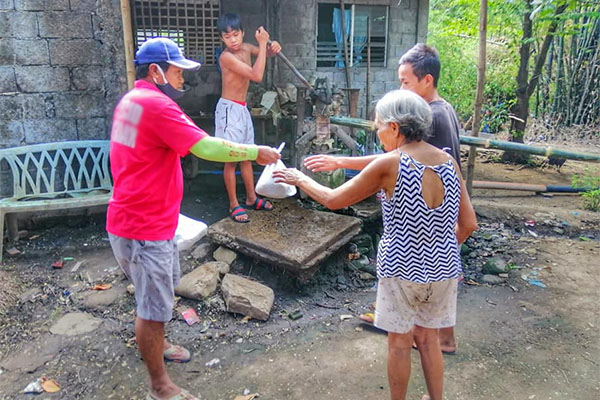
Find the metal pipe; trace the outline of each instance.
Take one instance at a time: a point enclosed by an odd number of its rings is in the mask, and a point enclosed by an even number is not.
[[[313,89],[312,85],[305,78],[282,52],[280,51],[281,52],[277,53],[277,57],[287,65],[295,75],[296,75],[306,88],[312,91]],[[269,39],[269,44],[273,43]]]
[[[595,188],[576,188],[569,186],[545,185],[507,182],[485,181],[479,181],[475,180],[473,183],[473,188],[482,189],[489,189],[512,190],[524,191],[545,192],[572,193],[577,193],[586,192],[591,190],[595,190]]]

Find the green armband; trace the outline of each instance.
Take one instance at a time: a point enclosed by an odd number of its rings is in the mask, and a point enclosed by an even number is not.
[[[258,156],[258,146],[254,145],[249,145],[239,144],[212,137],[205,137],[196,143],[190,150],[191,153],[200,158],[211,161],[222,162],[233,162],[255,160]]]

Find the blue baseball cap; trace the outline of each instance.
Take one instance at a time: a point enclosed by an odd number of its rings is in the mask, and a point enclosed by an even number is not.
[[[135,65],[164,62],[186,70],[196,70],[200,68],[201,64],[198,62],[185,58],[181,50],[173,40],[161,37],[157,37],[148,40],[142,44],[136,53]]]

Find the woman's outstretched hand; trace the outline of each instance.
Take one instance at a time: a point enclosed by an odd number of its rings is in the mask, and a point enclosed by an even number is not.
[[[306,176],[300,171],[295,168],[287,168],[283,169],[277,170],[272,173],[276,183],[284,183],[297,186]]]

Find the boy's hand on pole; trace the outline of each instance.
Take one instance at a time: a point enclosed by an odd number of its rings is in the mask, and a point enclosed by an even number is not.
[[[259,44],[266,44],[268,41],[270,37],[269,33],[261,26],[256,30],[255,37],[256,39]]]
[[[265,165],[277,162],[281,157],[280,153],[275,149],[271,147],[267,146],[258,146],[258,155],[256,159],[256,162],[261,165]]]
[[[273,42],[269,42],[268,49],[268,54],[269,56],[273,56],[279,53],[282,49],[281,45],[276,41],[271,41]]]

